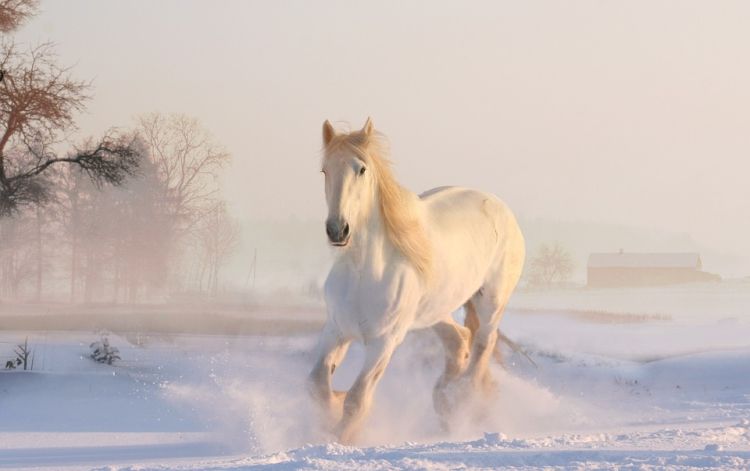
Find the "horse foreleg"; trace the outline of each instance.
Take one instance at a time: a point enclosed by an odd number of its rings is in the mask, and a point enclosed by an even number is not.
[[[336,368],[341,362],[347,351],[350,341],[342,337],[333,326],[327,324],[320,337],[318,358],[308,378],[308,388],[312,397],[321,408],[328,426],[332,427],[342,416],[343,403],[346,393],[341,391],[333,391],[332,386],[332,376]]]
[[[366,345],[365,361],[362,370],[347,394],[344,402],[343,417],[337,428],[340,443],[352,443],[361,429],[363,423],[371,407],[376,386],[382,376],[399,341],[390,335],[370,340]]]

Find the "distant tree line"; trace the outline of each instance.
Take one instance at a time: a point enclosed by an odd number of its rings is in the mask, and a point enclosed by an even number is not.
[[[183,115],[164,116],[151,114],[138,120],[138,125],[128,133],[133,139],[131,145],[139,156],[137,172],[118,184],[104,183],[91,179],[85,170],[75,166],[62,166],[48,172],[43,182],[45,198],[18,206],[0,218],[0,297],[44,299],[46,294],[76,302],[106,301],[119,302],[134,302],[161,296],[173,291],[194,290],[214,295],[218,294],[220,270],[239,242],[239,225],[229,214],[219,191],[217,174],[229,162],[229,155],[213,143],[198,122]]]
[[[0,298],[62,296],[73,302],[102,301],[131,302],[163,295],[174,290],[197,289],[216,295],[219,287],[219,270],[238,243],[239,225],[230,217],[219,191],[218,174],[231,157],[195,119],[182,114],[150,114],[139,117],[133,129],[108,131],[104,136],[71,144],[70,137],[76,130],[74,119],[89,99],[90,83],[74,79],[69,68],[58,66],[53,43],[27,48],[20,47],[6,36],[37,11],[36,0],[0,0],[0,69],[2,76],[0,83]]]

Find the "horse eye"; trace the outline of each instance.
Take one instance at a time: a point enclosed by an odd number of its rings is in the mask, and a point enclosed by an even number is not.
[[[364,167],[361,167],[358,173],[360,176],[364,175],[365,171],[366,171],[366,167],[362,166]]]

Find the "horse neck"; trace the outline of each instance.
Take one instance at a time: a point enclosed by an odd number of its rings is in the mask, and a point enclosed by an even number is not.
[[[387,234],[380,208],[379,198],[376,192],[368,218],[364,223],[352,236],[352,243],[346,255],[358,270],[367,270],[373,272],[376,276],[382,273],[387,262],[396,249],[391,242]]]

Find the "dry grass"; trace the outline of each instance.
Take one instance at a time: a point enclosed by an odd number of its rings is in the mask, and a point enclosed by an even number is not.
[[[516,309],[508,309],[518,313],[537,315],[548,315],[551,313],[558,315],[575,319],[582,322],[600,324],[622,324],[641,323],[659,321],[671,321],[673,316],[661,314],[650,314],[620,313],[597,310],[574,310],[568,309],[564,310],[550,309],[520,308]]]
[[[0,316],[0,330],[13,331],[92,331],[107,330],[118,334],[137,333],[244,335],[285,335],[318,331],[323,326],[324,316],[321,308],[307,307],[215,306],[211,305],[193,306],[167,305],[30,305],[3,306]]]

